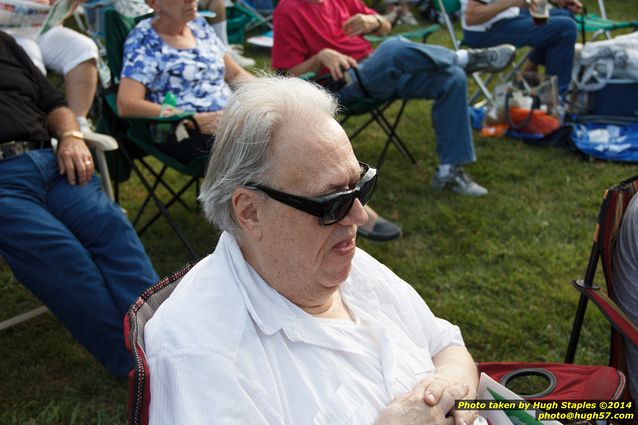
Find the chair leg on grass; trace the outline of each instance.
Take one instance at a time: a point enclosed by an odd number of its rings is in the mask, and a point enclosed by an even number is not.
[[[165,171],[167,168],[167,166],[162,167],[162,168],[158,175],[154,170],[152,170],[146,163],[142,162],[151,172],[155,178],[155,180],[152,186],[151,190],[154,194],[160,183]],[[144,200],[141,205],[133,221],[132,222],[133,226],[137,228],[137,226],[151,198],[150,191]],[[144,232],[138,230],[138,234],[140,235]]]
[[[48,311],[47,307],[42,306],[27,312],[19,315],[7,320],[0,322],[0,331],[6,329],[7,329],[20,323],[26,321],[43,314]]]
[[[198,178],[192,178],[180,189],[170,201],[165,204],[165,206],[168,210],[175,202],[182,202],[180,197],[185,193],[185,191],[189,189],[194,183],[198,181]],[[153,224],[162,214],[158,211],[153,217],[148,220],[144,226],[139,229],[138,234],[143,234],[149,226]]]
[[[384,131],[388,137],[383,150],[377,162],[377,169],[380,170],[382,166],[390,143],[394,144],[404,158],[408,159],[412,164],[413,166],[418,167],[416,160],[396,133],[396,129],[408,101],[403,100],[400,109],[393,123],[391,125],[382,113],[387,106],[380,110],[373,110],[372,113],[373,118]]]
[[[175,191],[167,184],[162,180],[163,173],[169,168],[165,164],[158,174],[143,158],[139,158],[140,161],[144,166],[147,171],[154,176],[158,183],[162,185],[172,196],[176,196]],[[188,208],[186,204],[180,199],[177,201],[179,201],[184,208]]]
[[[414,166],[419,167],[415,159],[403,142],[396,133],[397,128],[406,106],[408,100],[403,100],[400,108],[392,123],[383,114],[393,102],[389,101],[384,104],[380,107],[372,109],[369,113],[369,118],[362,124],[357,127],[356,130],[349,135],[350,140],[353,141],[371,122],[375,121],[387,136],[381,155],[377,161],[376,168],[380,170],[388,150],[390,143],[394,144],[402,155],[411,162]],[[343,126],[349,118],[354,115],[347,115],[339,122]]]
[[[182,243],[193,260],[198,260],[199,256],[185,236],[183,232],[171,215],[166,207],[157,196],[154,190],[154,187],[150,185],[139,168],[134,163],[132,158],[125,148],[121,144],[120,149],[131,168],[140,180],[151,198],[152,198],[161,214],[163,215],[171,227]]]

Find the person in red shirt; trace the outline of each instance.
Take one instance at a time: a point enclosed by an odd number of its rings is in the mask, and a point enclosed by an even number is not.
[[[386,35],[391,31],[391,23],[358,0],[281,0],[274,13],[274,44],[272,54],[272,66],[276,69],[298,76],[312,71],[320,75],[329,73],[334,81],[344,81],[336,93],[343,105],[366,96],[378,99],[433,99],[432,119],[436,136],[436,147],[440,162],[432,182],[433,188],[440,189],[448,187],[460,194],[475,196],[487,195],[487,190],[472,180],[461,167],[476,160],[473,144],[466,98],[466,72],[482,71],[493,72],[503,69],[512,61],[515,53],[515,46],[503,45],[485,49],[453,51],[443,47],[412,42],[402,37],[389,37],[375,50],[363,36],[367,34]]]

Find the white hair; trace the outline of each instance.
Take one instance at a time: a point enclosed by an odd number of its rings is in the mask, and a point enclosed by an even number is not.
[[[322,88],[314,84],[300,79],[277,76],[259,78],[245,82],[234,92],[225,108],[211,152],[207,169],[199,199],[203,204],[204,213],[208,221],[218,228],[236,235],[239,227],[236,223],[231,202],[232,196],[236,189],[248,183],[268,183],[271,162],[271,145],[274,137],[283,125],[303,125],[322,115],[334,118],[337,112],[337,100]]]

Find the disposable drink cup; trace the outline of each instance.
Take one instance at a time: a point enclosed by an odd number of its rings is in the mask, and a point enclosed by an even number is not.
[[[549,17],[549,9],[547,0],[536,0],[535,9],[530,9],[530,13],[532,17],[533,21],[535,25],[541,25],[546,24]]]

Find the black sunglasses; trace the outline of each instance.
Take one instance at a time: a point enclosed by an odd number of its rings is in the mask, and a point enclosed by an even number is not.
[[[364,163],[359,162],[361,169],[361,175],[360,180],[353,189],[328,194],[316,197],[304,197],[286,193],[259,184],[251,183],[246,184],[245,187],[255,190],[261,191],[273,199],[299,210],[318,217],[320,225],[330,225],[336,223],[345,217],[351,209],[355,199],[359,199],[362,205],[365,205],[371,197],[376,184],[377,174],[377,170]]]

